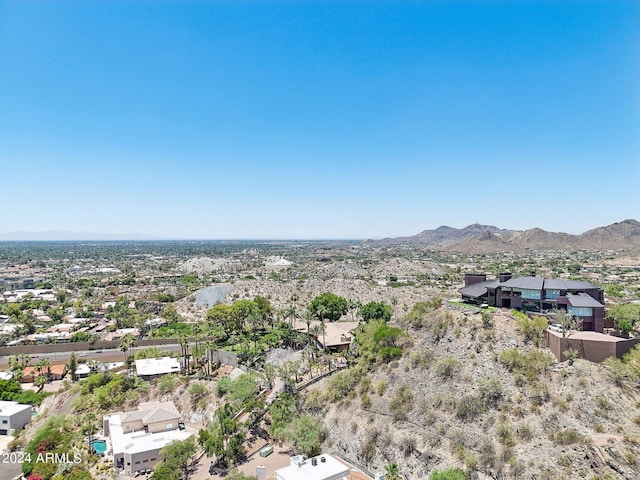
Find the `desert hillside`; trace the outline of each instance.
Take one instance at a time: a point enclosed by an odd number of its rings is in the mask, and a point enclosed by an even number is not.
[[[554,479],[640,479],[640,418],[638,414],[640,395],[635,385],[615,384],[604,366],[580,360],[558,364],[547,349],[525,342],[510,314],[498,312],[484,322],[479,311],[448,305],[425,315],[422,320],[406,321],[400,325],[406,332],[403,357],[386,364],[373,365],[365,373],[343,372],[319,384],[306,395],[306,406],[323,419],[328,433],[326,447],[356,461],[371,471],[384,471],[384,466],[395,461],[407,479],[424,479],[435,469],[459,467],[471,472],[478,478]]]

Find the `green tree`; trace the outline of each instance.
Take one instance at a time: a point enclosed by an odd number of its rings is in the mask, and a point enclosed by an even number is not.
[[[330,292],[326,292],[315,297],[309,306],[309,310],[314,313],[321,319],[326,319],[330,321],[337,321],[348,311],[348,304],[346,299]]]
[[[359,310],[359,312],[364,321],[379,320],[383,320],[385,323],[391,320],[393,313],[393,308],[389,305],[383,302],[370,302],[363,305]]]
[[[613,319],[618,329],[622,332],[626,334],[630,333],[634,328],[636,323],[640,321],[640,304],[626,303],[628,304],[617,304],[608,309],[607,314],[609,318]]]
[[[197,450],[194,436],[182,441],[173,441],[159,451],[160,462],[154,468],[152,479],[157,480],[179,480],[188,478],[188,472],[194,460]]]
[[[284,434],[285,440],[292,443],[294,447],[308,457],[319,455],[322,451],[321,446],[325,436],[324,428],[321,423],[309,415],[303,415],[294,419],[290,424]]]
[[[257,307],[259,313],[262,317],[269,325],[273,326],[273,322],[274,318],[273,319],[274,308],[271,303],[270,300],[265,297],[260,296],[256,296],[253,300]]]
[[[72,380],[75,381],[77,380],[76,369],[77,371],[78,364],[75,353],[73,351],[70,355],[69,360],[67,366],[71,376]]]
[[[219,327],[227,340],[233,333],[238,332],[241,328],[241,324],[238,318],[233,307],[225,304],[217,304],[208,310],[206,316],[207,321],[211,330],[217,327]]]
[[[552,316],[554,320],[554,323],[557,323],[563,326],[563,338],[570,336],[572,331],[577,329],[578,325],[578,319],[568,312],[560,309],[554,309],[552,312]]]
[[[224,465],[229,465],[235,463],[243,451],[244,436],[237,421],[233,417],[233,409],[229,403],[220,408],[216,411],[214,420],[210,423],[208,427],[199,431],[199,437],[198,441],[206,453],[210,456],[214,454],[220,459],[220,463]]]

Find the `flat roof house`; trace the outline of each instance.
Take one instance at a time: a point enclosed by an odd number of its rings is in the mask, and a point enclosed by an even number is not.
[[[290,465],[275,471],[273,476],[277,480],[371,480],[370,476],[365,474],[347,463],[329,454],[322,454],[305,460],[302,456],[297,455],[290,458]],[[377,474],[376,478],[385,478]]]
[[[32,417],[32,406],[18,403],[13,401],[0,401],[0,435],[8,435],[14,430],[22,429],[29,423]]]
[[[159,451],[173,441],[182,441],[192,436],[193,432],[186,431],[180,419],[180,415],[172,402],[151,402],[139,404],[138,410],[130,412],[119,412],[105,415],[103,419],[104,434],[109,437],[114,460],[115,469],[123,469],[126,474],[131,475],[135,472],[151,468],[159,461]]]
[[[161,358],[140,359],[135,361],[136,371],[138,376],[146,380],[156,378],[162,375],[173,373],[179,373],[181,370],[179,361],[177,358],[169,357],[159,357]]]
[[[485,274],[465,274],[465,286],[458,290],[464,302],[479,304],[483,303],[500,308],[512,308],[530,311],[542,312],[553,309],[565,310],[572,314],[580,320],[582,330],[590,331],[603,332],[604,326],[604,293],[602,289],[590,282],[561,279],[547,279],[533,275],[512,278],[511,273],[500,273],[497,279],[487,280]]]

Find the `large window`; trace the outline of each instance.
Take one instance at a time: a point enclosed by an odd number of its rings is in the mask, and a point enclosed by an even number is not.
[[[537,300],[541,299],[541,290],[522,289],[522,298],[525,299],[530,299]]]
[[[551,289],[545,291],[545,298],[548,299],[557,299],[560,295],[560,290],[558,289]]]
[[[589,317],[593,316],[593,310],[592,308],[584,307],[575,307],[569,306],[568,308],[568,312],[575,316],[580,317]]]

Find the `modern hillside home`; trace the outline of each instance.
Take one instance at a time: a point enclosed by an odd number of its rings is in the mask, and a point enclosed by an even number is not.
[[[464,286],[459,291],[464,302],[475,304],[482,304],[502,308],[513,308],[527,311],[544,312],[554,309],[566,310],[580,320],[581,330],[603,332],[604,326],[604,293],[602,289],[590,282],[561,279],[547,279],[533,275],[529,276],[512,277],[511,273],[500,273],[498,279],[488,280],[485,274],[465,274]]]
[[[10,434],[15,430],[23,429],[31,420],[32,416],[32,406],[18,403],[13,401],[0,401],[0,435],[6,435]]]
[[[104,435],[109,438],[116,470],[123,470],[128,476],[152,468],[159,460],[159,451],[173,441],[182,441],[192,436],[194,432],[185,430],[179,413],[172,402],[150,402],[140,404],[137,410],[129,412],[119,412],[105,415],[103,419]]]

